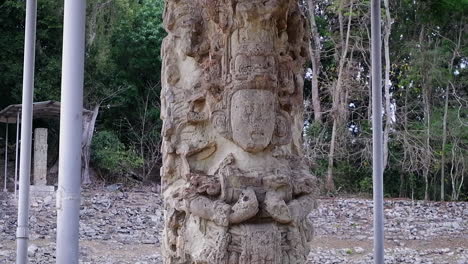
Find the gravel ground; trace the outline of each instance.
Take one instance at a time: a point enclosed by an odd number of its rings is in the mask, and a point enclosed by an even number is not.
[[[162,263],[159,249],[163,218],[161,208],[161,199],[158,194],[151,192],[132,192],[84,190],[82,198],[80,236],[81,263],[141,263]],[[385,229],[386,263],[417,263],[450,264],[455,263],[468,264],[468,202],[426,202],[406,200],[385,200]],[[372,201],[365,199],[335,198],[337,199],[321,199],[319,208],[309,215],[315,227],[315,238],[311,245],[311,251],[308,264],[347,263],[372,263]],[[45,264],[55,262],[55,248],[56,216],[54,195],[41,198],[31,198],[30,229],[31,242],[28,251],[31,263]],[[15,251],[15,237],[17,210],[12,197],[0,194],[0,263],[14,263]]]

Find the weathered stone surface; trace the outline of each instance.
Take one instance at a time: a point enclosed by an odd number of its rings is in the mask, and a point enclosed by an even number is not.
[[[47,128],[36,128],[34,131],[34,160],[33,175],[34,179],[33,183],[34,185],[43,186],[47,185],[47,179],[46,181],[47,171],[47,150],[48,146],[47,141]]]
[[[296,0],[197,0],[167,0],[164,21],[168,35],[163,44],[162,94],[163,144],[162,191],[165,203],[165,229],[162,246],[166,263],[251,264],[255,263],[282,264],[305,263],[309,250],[308,244],[312,236],[312,227],[306,216],[315,206],[315,178],[309,172],[302,159],[301,140],[303,121],[303,67],[307,57],[306,22]]]

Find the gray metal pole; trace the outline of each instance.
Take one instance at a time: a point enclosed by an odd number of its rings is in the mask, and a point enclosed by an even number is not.
[[[384,264],[384,227],[383,204],[383,158],[382,111],[382,76],[381,53],[381,27],[380,0],[372,0],[371,5],[371,39],[372,43],[371,47],[372,71],[372,114],[373,144],[373,187],[374,209],[374,263],[379,264]]]
[[[4,187],[3,191],[6,192],[7,192],[7,179],[8,175],[7,171],[8,167],[7,161],[8,163],[8,123],[7,124],[6,122],[5,140],[5,157],[4,174]],[[7,118],[7,123],[8,121],[8,119]]]
[[[18,164],[19,144],[19,140],[20,122],[20,111],[18,111],[17,114],[16,124],[17,124],[16,138],[16,142],[15,146],[16,150],[15,157],[15,173],[14,178],[15,176],[14,183],[14,190],[15,200],[17,203],[17,192],[18,174]]]
[[[79,260],[79,222],[80,200],[81,168],[81,150],[82,128],[83,96],[84,68],[85,28],[85,22],[86,0],[65,0],[64,11],[64,24],[62,70],[61,105],[59,155],[59,184],[57,194],[57,244],[56,264],[77,264]]]
[[[18,212],[17,243],[17,264],[26,264],[28,260],[27,250],[28,246],[28,233],[29,203],[29,190],[30,180],[31,158],[32,122],[34,73],[35,55],[36,24],[37,6],[37,0],[27,0],[26,5],[25,43],[24,62],[23,84],[22,107],[22,121],[20,163],[20,168]]]

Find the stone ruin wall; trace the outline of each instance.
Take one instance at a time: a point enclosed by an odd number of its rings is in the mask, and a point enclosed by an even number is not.
[[[307,219],[307,213],[316,206],[315,178],[310,173],[302,158],[301,145],[303,122],[303,69],[308,56],[307,23],[296,0],[166,0],[164,24],[168,34],[163,43],[162,54],[163,62],[161,95],[163,127],[163,166],[161,170],[165,212],[165,227],[162,244],[165,264],[193,263],[220,264],[292,264],[305,263],[313,228]]]

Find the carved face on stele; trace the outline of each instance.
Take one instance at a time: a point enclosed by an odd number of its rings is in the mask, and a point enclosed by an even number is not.
[[[264,150],[271,142],[275,126],[275,96],[272,92],[265,90],[248,89],[238,91],[231,97],[231,124],[233,141],[246,151],[255,153]]]

